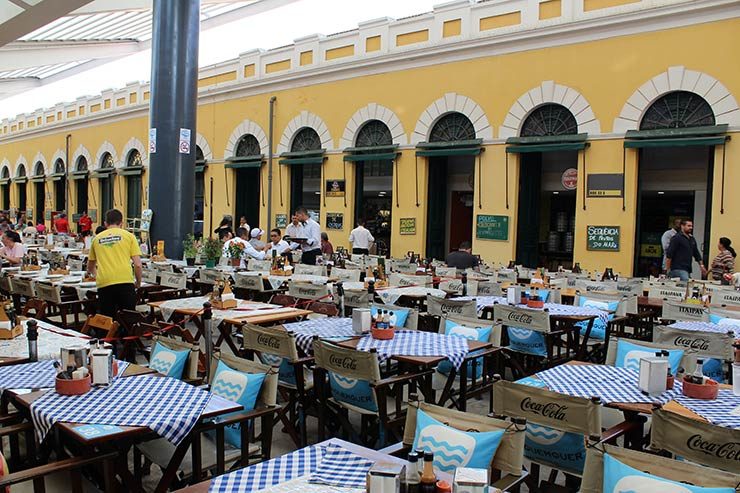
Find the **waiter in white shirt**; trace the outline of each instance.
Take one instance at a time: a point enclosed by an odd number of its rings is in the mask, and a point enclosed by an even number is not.
[[[296,218],[303,223],[303,232],[305,240],[301,242],[302,255],[301,259],[302,263],[309,265],[316,265],[316,259],[321,253],[321,236],[320,225],[309,216],[306,207],[298,207],[295,212]]]
[[[370,244],[374,242],[374,238],[370,232],[364,227],[365,223],[364,219],[360,218],[358,221],[358,226],[350,232],[349,240],[352,245],[352,253],[356,254],[369,255]]]
[[[286,241],[281,238],[281,233],[280,229],[276,228],[270,231],[270,238],[271,242],[267,246],[267,250],[271,257],[274,251],[276,256],[281,256],[291,251],[290,245]]]

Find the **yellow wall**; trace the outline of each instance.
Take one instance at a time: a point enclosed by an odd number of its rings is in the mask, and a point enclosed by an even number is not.
[[[482,58],[304,86],[295,83],[290,89],[271,90],[252,96],[199,105],[198,132],[209,142],[214,161],[208,166],[205,181],[206,192],[205,231],[214,229],[208,218],[211,207],[216,224],[224,214],[234,214],[234,172],[223,168],[222,158],[233,130],[247,118],[268,131],[268,99],[275,95],[275,153],[284,129],[302,111],[309,111],[324,120],[333,140],[330,149],[338,148],[347,123],[357,110],[373,102],[393,110],[410,138],[422,112],[439,97],[451,92],[470,97],[483,109],[496,137],[509,109],[521,95],[549,80],[574,89],[585,97],[600,122],[602,134],[609,134],[627,99],[639,86],[674,65],[709,74],[723,83],[736,98],[740,97],[740,72],[736,64],[728,63],[728,52],[707,47],[734,47],[740,40],[740,20],[736,19],[681,28]],[[623,274],[631,274],[634,251],[637,171],[636,151],[627,150],[625,211],[621,199],[587,199],[585,211],[582,200],[584,177],[580,158],[579,177],[575,258],[585,268],[602,268],[607,264]],[[482,178],[476,167],[474,214],[509,215],[510,221],[509,241],[474,240],[474,250],[488,260],[505,262],[515,256],[518,177],[518,156],[509,156],[509,180],[505,182],[505,146],[501,143],[486,142],[481,160]],[[424,251],[426,227],[426,159],[419,158],[417,177],[414,148],[403,148],[397,166],[400,191],[394,188],[393,213],[392,255],[399,256],[410,250]],[[734,192],[740,182],[740,150],[736,138],[727,144],[724,215],[720,213],[721,152],[715,160],[711,240],[713,245],[719,236],[728,236],[740,243],[740,195]],[[72,129],[71,153],[82,143],[91,152],[93,162],[102,143],[108,140],[117,150],[119,162],[125,158],[123,147],[132,136],[147,143],[148,118],[144,109],[137,117]],[[354,217],[354,166],[343,162],[341,153],[329,153],[324,165],[324,179],[343,178],[346,165],[347,207],[342,198],[327,198],[321,209],[323,223],[327,212],[344,212],[345,230],[328,232],[335,246],[349,246],[347,239]],[[64,149],[64,128],[57,133],[35,137],[20,137],[0,143],[0,160],[9,160],[13,176],[19,154],[25,157],[29,175],[35,154],[40,151],[49,162],[57,149]],[[591,140],[585,156],[588,173],[622,171],[622,136],[609,135]],[[585,233],[586,225],[619,225],[621,229],[621,249],[618,253],[586,252]],[[279,166],[277,156],[273,164],[273,214],[289,213],[289,167]],[[417,235],[399,235],[400,218],[416,217]],[[117,181],[116,205],[125,209],[125,188],[123,176]],[[97,180],[91,180],[90,208],[95,208],[100,195]],[[264,166],[261,175],[266,196],[268,166]],[[267,226],[266,206],[259,217],[260,226]],[[70,210],[76,211],[74,188],[72,184]],[[34,204],[33,189],[28,186],[28,204]],[[478,179],[481,186],[482,208],[478,208]],[[288,61],[267,68],[288,69]],[[505,189],[509,189],[509,209],[505,202]],[[214,180],[214,194],[210,195],[210,178]],[[415,186],[419,187],[419,204],[417,208]],[[145,191],[149,177],[144,173]],[[12,200],[17,200],[15,185]]]

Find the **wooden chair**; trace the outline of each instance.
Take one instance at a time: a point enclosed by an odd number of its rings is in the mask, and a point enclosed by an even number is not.
[[[110,317],[101,314],[97,314],[87,318],[80,332],[91,337],[98,338],[103,340],[116,338],[118,334],[119,324]]]
[[[270,299],[269,303],[287,307],[288,306],[294,306],[297,304],[298,300],[292,296],[284,294],[274,294]]]
[[[302,282],[296,282],[290,281],[288,284],[288,295],[289,295],[298,300],[316,301],[327,300],[329,297],[329,289],[326,284],[320,285]]]
[[[313,301],[308,305],[306,309],[314,312],[314,315],[310,315],[306,318],[319,318],[334,317],[339,315],[339,309],[334,303],[317,301]]]
[[[299,275],[304,275],[327,276],[327,269],[325,265],[315,265],[299,264],[295,264],[294,267],[294,274]]]
[[[332,267],[331,272],[331,277],[336,279],[340,281],[359,282],[362,271],[358,269],[344,269],[337,267]]]
[[[367,290],[345,289],[344,290],[344,303],[345,313],[341,314],[341,316],[351,316],[352,310],[355,308],[369,308],[372,301],[373,301],[373,297]],[[339,296],[335,285],[333,288],[333,296],[336,303],[339,304],[340,302]]]
[[[189,355],[184,368],[181,380],[194,385],[198,385],[202,382],[202,378],[198,376],[205,373],[205,368],[202,363],[205,356],[201,353],[199,345],[195,342],[190,342],[177,337],[175,333],[167,333],[156,333],[152,338],[152,347],[158,343],[168,349],[175,351],[190,351]]]
[[[55,286],[42,282],[38,282],[35,286],[36,297],[46,302],[49,317],[58,316],[60,317],[62,327],[76,329],[81,325],[80,316],[83,310],[83,302],[76,298],[76,293],[68,295],[63,297],[60,287]],[[68,317],[70,314],[73,318],[73,322],[69,324]]]
[[[278,383],[278,391],[286,402],[282,407],[277,416],[296,445],[304,448],[308,443],[306,422],[308,413],[314,406],[315,397],[312,392],[314,387],[313,374],[310,368],[313,364],[313,357],[301,356],[296,345],[294,334],[288,332],[281,326],[267,328],[246,323],[242,326],[243,344],[247,356],[251,357],[253,352],[264,364],[268,364],[278,369],[279,374]]]
[[[325,439],[329,415],[335,417],[345,434],[350,435],[354,443],[361,443],[371,446],[376,443],[382,447],[388,442],[400,439],[405,418],[406,403],[406,392],[415,393],[432,374],[433,370],[410,372],[386,378],[381,377],[380,368],[376,351],[365,352],[341,347],[331,342],[317,339],[313,343],[315,363],[314,376],[317,393],[319,428],[319,442]],[[360,415],[361,428],[359,434],[354,431],[349,419],[349,411]]]
[[[31,318],[35,318],[39,320],[46,320],[46,312],[47,304],[42,300],[37,298],[33,298],[26,301],[21,313],[24,317]]]

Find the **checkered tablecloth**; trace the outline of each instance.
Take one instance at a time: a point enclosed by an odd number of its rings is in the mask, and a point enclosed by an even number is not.
[[[567,365],[562,365],[537,373],[536,376],[546,384],[549,390],[572,396],[587,398],[598,397],[606,404],[615,403],[659,403],[663,404],[681,395],[680,382],[676,382],[673,390],[667,391],[658,396],[645,395],[638,388],[639,374],[636,370],[605,365]]]
[[[316,336],[323,338],[346,339],[355,336],[352,326],[352,318],[322,318],[320,319],[308,320],[300,322],[290,323],[284,324],[285,329],[289,332],[294,333],[296,337],[296,343],[307,355],[312,353],[313,338]]]
[[[365,486],[367,473],[373,464],[373,461],[367,459],[359,456],[339,446],[330,445],[327,449],[317,469],[310,477],[309,482],[314,483],[344,487],[352,487],[359,488]]]
[[[734,331],[735,335],[735,338],[740,338],[740,326],[736,325],[722,324],[717,324],[709,322],[685,321],[680,321],[669,325],[668,327],[683,330],[706,332],[726,334],[730,331]],[[661,326],[657,326],[658,330]]]
[[[0,367],[0,394],[7,389],[30,388],[47,388],[54,387],[57,370],[53,366],[53,360],[46,360],[37,362]]]
[[[609,315],[607,311],[600,310],[588,307],[573,306],[556,303],[545,303],[542,309],[546,309],[554,316],[595,316],[603,322],[607,324]],[[496,304],[509,304],[506,297],[494,296],[484,296],[478,297],[466,296],[464,297],[455,297],[454,300],[475,300],[479,316],[484,309],[491,308]],[[516,305],[520,307],[525,305]]]
[[[295,310],[291,307],[285,307],[264,303],[260,303],[243,300],[237,300],[238,305],[236,309],[221,310],[215,309],[212,310],[212,319],[214,324],[214,328],[221,324],[225,319],[246,319],[251,316],[264,315],[282,313],[289,313]],[[165,301],[159,307],[165,320],[170,320],[173,314],[178,310],[202,310],[205,302],[209,300],[209,296],[199,296]]]
[[[317,469],[326,449],[320,446],[310,446],[270,460],[214,478],[211,482],[209,489],[209,493],[252,493],[311,473]]]
[[[94,388],[84,395],[74,396],[61,395],[54,392],[48,392],[32,403],[31,408],[32,418],[39,440],[43,440],[48,432],[56,422],[69,422],[74,423],[148,427],[177,446],[189,433],[200,417],[211,396],[208,392],[178,380],[166,377],[138,376],[115,380],[110,386]]]
[[[429,287],[419,286],[412,286],[408,287],[398,287],[380,288],[376,289],[376,294],[381,297],[384,303],[389,304],[395,304],[402,296],[424,298],[428,295],[430,295],[441,298],[445,298],[447,294],[445,291]]]
[[[703,417],[712,424],[734,429],[740,429],[740,396],[735,396],[731,390],[720,390],[717,399],[711,400],[694,399],[681,395],[677,396],[675,400],[688,409]]]
[[[390,340],[384,340],[374,339],[369,335],[362,338],[357,345],[357,350],[368,351],[373,348],[377,350],[380,361],[384,361],[394,356],[407,356],[428,357],[432,356],[445,357],[457,368],[461,366],[464,359],[469,351],[468,340],[464,338],[435,333],[416,331],[396,331],[394,338]]]

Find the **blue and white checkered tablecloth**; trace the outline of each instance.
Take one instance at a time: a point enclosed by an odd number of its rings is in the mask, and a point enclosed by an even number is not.
[[[69,422],[73,423],[147,427],[176,445],[186,437],[201,416],[211,396],[208,392],[178,380],[167,377],[137,376],[136,377],[116,379],[110,386],[94,388],[84,395],[74,396],[61,395],[54,392],[48,392],[33,402],[31,408],[33,423],[41,441],[56,422]]]
[[[252,493],[312,473],[317,469],[326,449],[320,446],[310,446],[279,457],[245,468],[216,477],[211,482],[208,493]]]
[[[638,388],[639,374],[636,370],[605,365],[567,365],[562,365],[537,373],[536,377],[545,382],[549,390],[567,395],[586,398],[599,397],[604,404],[617,403],[659,403],[663,404],[681,395],[680,382],[675,382],[674,389],[665,392],[658,396],[651,396],[643,394]]]
[[[57,371],[53,365],[54,360],[44,360],[39,362],[20,364],[0,367],[0,396],[5,389],[38,389],[51,388],[55,387],[55,382]],[[128,362],[117,361],[119,370],[117,375],[121,375],[128,366]]]
[[[735,337],[740,339],[740,326],[728,324],[718,324],[710,322],[684,321],[680,321],[669,325],[668,327],[683,330],[706,332],[726,334],[731,331],[734,331]],[[657,326],[659,330],[661,326]]]
[[[429,357],[433,356],[446,357],[458,370],[469,351],[468,340],[465,338],[435,333],[416,331],[396,331],[394,338],[389,340],[383,340],[375,339],[368,335],[362,338],[357,345],[357,350],[368,351],[373,348],[377,350],[380,361],[384,361],[394,356],[406,356]]]
[[[296,335],[296,344],[303,350],[305,354],[312,354],[312,347],[313,339],[316,335],[322,338],[345,339],[355,336],[352,326],[352,318],[322,318],[320,319],[308,320],[300,322],[290,323],[284,324],[285,330]]]
[[[350,451],[338,446],[331,446],[328,447],[317,469],[309,479],[309,483],[314,483],[345,487],[351,487],[360,488],[365,487],[367,473],[372,466],[374,462],[365,458],[359,456]]]
[[[547,309],[552,316],[595,316],[605,323],[608,323],[609,312],[588,307],[584,307],[554,303],[545,303],[543,309]],[[475,300],[479,315],[485,308],[491,308],[496,304],[501,304],[508,305],[507,297],[493,296],[484,296],[478,297],[466,296],[464,297],[456,297],[455,300]],[[516,305],[520,307],[525,305]]]
[[[731,390],[719,390],[717,399],[709,400],[696,399],[681,395],[675,398],[676,401],[688,409],[703,417],[712,424],[734,429],[740,429],[740,396],[735,396]]]

